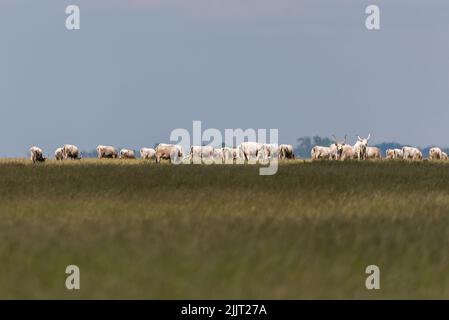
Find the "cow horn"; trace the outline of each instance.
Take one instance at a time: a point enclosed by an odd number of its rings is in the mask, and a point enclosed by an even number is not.
[[[370,138],[370,134],[369,132],[367,139],[368,141]]]

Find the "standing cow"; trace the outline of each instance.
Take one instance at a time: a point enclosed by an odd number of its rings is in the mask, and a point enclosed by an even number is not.
[[[73,145],[65,144],[62,148],[63,159],[80,159],[80,154],[79,150],[77,146]]]
[[[279,157],[279,146],[276,144],[263,144],[263,156],[265,160],[271,160],[278,159]]]
[[[421,151],[417,148],[413,147],[409,147],[407,146],[402,148],[403,158],[404,159],[418,160],[422,160],[422,155]]]
[[[442,150],[440,148],[436,147],[433,147],[429,149],[429,160],[438,160],[442,159]]]
[[[354,147],[355,146],[353,146],[349,144],[346,144],[342,146],[342,148],[341,155],[339,159],[342,160],[350,160],[357,159],[358,157],[357,153]]]
[[[381,159],[381,152],[379,148],[377,147],[367,147],[366,150],[366,158],[369,159]]]
[[[100,159],[103,158],[117,158],[118,156],[118,154],[117,149],[111,146],[98,145],[96,149],[98,158]]]
[[[177,163],[182,160],[183,155],[183,151],[181,147],[177,145],[160,143],[155,149],[156,153],[156,163],[160,163],[162,159],[171,160],[172,163]]]
[[[213,163],[214,159],[215,149],[211,146],[191,146],[190,151],[190,155],[192,163],[199,163],[203,162],[209,164]]]
[[[395,159],[403,159],[403,150],[401,149],[395,148],[394,151]]]
[[[386,152],[386,158],[389,159],[395,159],[395,153],[394,149],[387,149]]]
[[[368,142],[370,138],[370,133],[367,138],[362,138],[359,136],[357,136],[358,139],[354,146],[354,149],[356,153],[357,157],[358,160],[362,160],[366,159],[367,154],[366,153],[366,149],[368,145]]]
[[[134,150],[126,149],[125,148],[120,150],[120,159],[136,159]]]
[[[239,147],[240,151],[242,154],[244,158],[244,160],[251,162],[256,162],[263,154],[263,146],[261,143],[253,142],[242,142]]]
[[[332,147],[315,146],[312,148],[311,153],[311,160],[313,161],[323,159],[331,159],[332,157],[332,153],[337,151],[336,146],[334,144],[330,146]]]
[[[63,160],[63,154],[62,147],[60,147],[56,149],[54,153],[55,159],[58,160]]]
[[[43,152],[41,148],[34,146],[32,146],[29,150],[30,154],[30,158],[33,163],[39,162],[43,162],[47,159],[43,156]]]
[[[335,160],[339,160],[341,157],[343,150],[343,148],[346,144],[347,136],[346,134],[343,141],[337,139],[335,135],[332,135],[334,141],[335,142],[330,145],[331,152],[330,157],[330,159]]]
[[[156,153],[156,151],[152,148],[141,148],[140,151],[140,157],[143,159],[155,159]]]
[[[279,147],[280,160],[281,159],[294,159],[295,157],[294,153],[293,152],[293,146],[288,144],[281,144]]]

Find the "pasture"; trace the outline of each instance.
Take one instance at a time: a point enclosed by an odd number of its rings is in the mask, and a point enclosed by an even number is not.
[[[89,159],[61,162],[50,161],[32,166],[30,160],[0,160],[0,299],[67,298],[207,299],[400,298],[449,298],[449,163],[388,161],[370,162],[304,162],[296,160],[281,163],[278,173],[273,176],[258,176],[258,166],[230,165],[158,165],[140,160],[106,160]],[[79,265],[81,272],[81,291],[68,291],[65,287],[65,267],[70,264]],[[377,264],[381,270],[381,289],[369,291],[365,288],[365,266]]]

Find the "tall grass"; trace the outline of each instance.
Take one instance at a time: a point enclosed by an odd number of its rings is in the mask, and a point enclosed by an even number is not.
[[[140,298],[144,299],[187,298],[297,299],[304,298],[449,298],[449,278],[447,270],[449,262],[449,168],[447,164],[390,162],[304,163],[299,161],[283,162],[275,176],[259,176],[257,166],[156,165],[143,161],[104,160],[86,159],[61,163],[50,161],[44,164],[32,165],[27,160],[0,160],[0,298]],[[79,265],[81,272],[81,291],[68,291],[65,287],[65,267],[70,264]],[[365,266],[377,264],[381,270],[381,291],[368,291],[365,287]]]

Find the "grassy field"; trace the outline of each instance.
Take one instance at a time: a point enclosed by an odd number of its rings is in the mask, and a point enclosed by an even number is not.
[[[0,162],[0,298],[131,298],[152,299],[175,298],[237,299],[364,298],[449,298],[449,164],[388,162],[364,163],[304,163],[297,161],[282,164],[276,176],[259,176],[257,166],[185,166],[155,165],[140,161],[86,160],[63,163],[50,162],[34,166],[25,160],[4,160]],[[65,267],[74,263],[81,268],[81,291],[68,291],[65,287]],[[381,270],[381,289],[369,291],[365,288],[365,266],[377,264]]]

